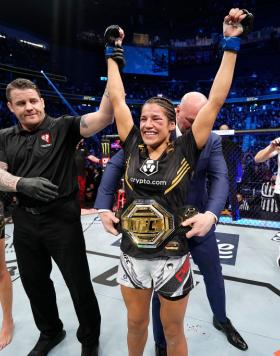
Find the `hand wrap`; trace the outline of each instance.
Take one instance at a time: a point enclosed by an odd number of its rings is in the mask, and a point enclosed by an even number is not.
[[[222,41],[221,42],[221,46],[224,51],[229,51],[238,52],[240,48],[241,39],[238,37],[223,37]]]
[[[222,39],[221,46],[223,50],[230,51],[238,52],[240,48],[240,42],[242,41],[239,39],[245,36],[252,31],[253,28],[254,18],[253,14],[248,11],[249,10],[243,9],[242,10],[245,15],[246,13],[246,17],[239,23],[242,27],[243,31],[240,37],[225,37]]]
[[[242,8],[243,13],[247,15],[241,22],[241,24],[243,28],[243,32],[241,36],[245,36],[252,31],[253,28],[254,18],[253,14],[248,11],[249,10],[243,9]]]
[[[120,27],[117,25],[111,25],[106,29],[104,34],[105,52],[105,57],[106,59],[110,58],[114,60],[117,63],[120,70],[125,66],[124,50],[123,49],[120,45],[116,44],[116,40],[121,37],[120,36]]]

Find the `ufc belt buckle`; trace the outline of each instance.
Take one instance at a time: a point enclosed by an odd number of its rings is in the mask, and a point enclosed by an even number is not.
[[[153,199],[135,199],[129,206],[122,215],[121,220],[122,230],[127,233],[138,248],[157,248],[175,229],[175,225],[174,216]]]

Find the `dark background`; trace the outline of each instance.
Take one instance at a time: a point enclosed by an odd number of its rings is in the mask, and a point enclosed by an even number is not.
[[[1,1],[0,22],[8,24],[20,29],[30,31],[43,37],[52,43],[76,44],[76,36],[80,31],[93,30],[103,32],[106,26],[116,23],[124,27],[129,37],[130,30],[143,32],[148,31],[151,35],[156,34],[165,36],[182,38],[195,35],[199,33],[221,32],[221,20],[231,7],[247,8],[255,14],[255,30],[270,25],[276,26],[279,22],[280,0],[270,0],[218,1],[198,0],[192,1],[164,0],[160,1],[156,0],[76,0],[11,0],[9,1]]]

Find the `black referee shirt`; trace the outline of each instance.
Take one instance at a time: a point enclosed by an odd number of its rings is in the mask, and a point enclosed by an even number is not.
[[[8,167],[8,172],[16,176],[23,177],[43,177],[48,179],[54,184],[59,186],[59,198],[65,197],[77,191],[78,190],[76,166],[74,160],[74,154],[77,144],[81,138],[80,131],[80,117],[68,116],[65,115],[55,119],[47,115],[39,128],[34,131],[30,132],[23,129],[20,124],[0,131],[0,161],[7,163]],[[25,206],[32,207],[40,206],[48,204],[26,196],[22,194],[18,193],[18,197],[21,204]]]

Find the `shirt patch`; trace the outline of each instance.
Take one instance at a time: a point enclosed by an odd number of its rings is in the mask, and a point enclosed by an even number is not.
[[[140,171],[146,175],[147,176],[149,176],[158,172],[158,161],[153,160],[148,158],[149,159],[146,159],[140,168]]]
[[[43,142],[41,143],[41,147],[48,147],[52,145],[51,140],[51,136],[49,132],[46,132],[41,135],[41,139]]]

